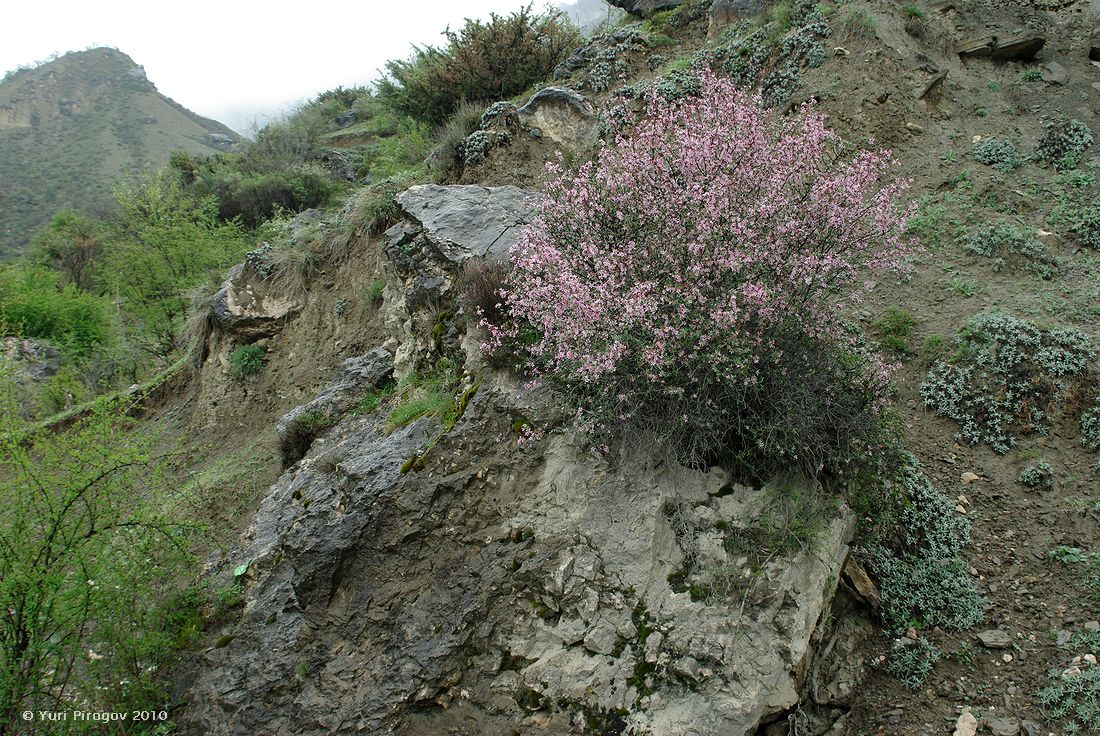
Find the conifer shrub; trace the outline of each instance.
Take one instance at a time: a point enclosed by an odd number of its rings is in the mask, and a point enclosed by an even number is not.
[[[394,111],[431,125],[442,125],[463,101],[492,102],[521,94],[533,84],[551,77],[553,70],[582,40],[579,32],[560,11],[534,12],[529,5],[506,16],[491,14],[488,21],[468,19],[459,31],[446,31],[447,44],[442,48],[416,47],[410,60],[390,60],[386,65],[387,77],[378,82],[378,95]]]
[[[840,315],[846,306],[859,301],[868,271],[906,271],[913,246],[902,237],[907,214],[894,203],[907,184],[891,176],[897,164],[887,151],[867,151],[846,155],[837,136],[826,129],[824,115],[810,107],[786,118],[766,110],[760,98],[740,91],[729,81],[704,74],[701,95],[673,102],[653,92],[629,139],[623,135],[573,172],[554,164],[540,214],[512,249],[513,267],[501,292],[507,316],[499,326],[485,320],[489,349],[519,351],[524,369],[556,386],[573,402],[579,417],[598,433],[627,424],[653,430],[691,460],[740,459],[762,473],[781,467],[819,471],[825,465],[839,467],[874,444],[883,411],[887,369],[847,335]]]

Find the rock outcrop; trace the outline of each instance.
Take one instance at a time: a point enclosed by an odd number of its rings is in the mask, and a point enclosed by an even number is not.
[[[231,269],[221,288],[214,297],[212,303],[213,314],[220,328],[242,342],[250,343],[262,338],[274,335],[286,321],[295,317],[301,309],[299,304],[270,288],[269,278],[271,266],[266,257],[272,246],[265,244],[247,254],[245,261]]]
[[[396,197],[403,213],[401,221],[386,232],[383,250],[386,260],[386,325],[392,340],[385,346],[393,352],[396,374],[403,376],[434,351],[438,353],[442,341],[455,347],[460,336],[448,327],[445,316],[454,310],[453,282],[462,264],[470,258],[504,258],[536,211],[539,194],[514,187],[498,187],[421,185],[412,188]]]
[[[561,87],[547,87],[538,92],[522,107],[517,112],[520,120],[529,127],[538,129],[543,135],[558,144],[575,150],[596,143],[599,131],[599,122],[593,107],[587,99],[573,90]]]

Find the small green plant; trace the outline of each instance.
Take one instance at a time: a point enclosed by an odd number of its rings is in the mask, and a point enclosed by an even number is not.
[[[987,89],[992,92],[996,92],[1000,91],[1000,87],[999,83],[994,80],[990,80],[987,84]]]
[[[1042,72],[1036,68],[1032,68],[1025,71],[1022,76],[1023,81],[1030,82],[1037,82],[1042,80]]]
[[[983,138],[972,146],[971,156],[979,162],[988,165],[1001,172],[1008,172],[1020,167],[1024,163],[1024,159],[1020,156],[1011,142],[990,138]]]
[[[901,7],[902,11],[906,16],[918,18],[924,18],[925,12],[916,5],[908,4]]]
[[[940,334],[930,334],[926,336],[921,348],[920,355],[921,359],[926,365],[930,365],[944,356],[948,350],[946,340]]]
[[[1078,120],[1062,117],[1046,124],[1046,132],[1039,142],[1036,149],[1036,158],[1053,163],[1063,161],[1067,155],[1073,156],[1075,161],[1093,142],[1092,130],[1086,124]]]
[[[973,297],[977,292],[977,283],[973,280],[960,277],[953,277],[949,283],[950,287],[954,289],[967,298]]]
[[[1048,671],[1050,684],[1036,694],[1039,702],[1049,722],[1061,724],[1062,732],[1068,736],[1100,733],[1100,666],[1084,662],[1079,666],[1073,665],[1064,669],[1056,668]]]
[[[392,381],[369,393],[354,406],[350,411],[353,414],[368,414],[374,411],[381,405],[383,401],[394,393],[396,389],[396,385]]]
[[[942,361],[933,365],[919,391],[928,408],[959,423],[961,429],[955,438],[973,444],[986,443],[996,452],[1004,454],[1014,445],[1016,432],[1028,434],[1046,432],[1052,416],[1056,416],[1069,382],[1084,375],[1095,352],[1088,335],[1074,328],[1045,329],[1002,312],[987,312],[972,318],[957,336],[958,349],[950,364]]]
[[[1032,465],[1025,467],[1020,474],[1020,482],[1026,486],[1045,491],[1050,491],[1054,489],[1054,471],[1052,466],[1048,463],[1044,461],[1040,461]]]
[[[263,367],[264,349],[255,345],[241,345],[234,349],[230,357],[230,372],[233,377],[239,379],[258,373]]]
[[[953,151],[948,151],[941,154],[940,159],[942,162],[949,163],[956,163],[959,161],[957,152]]]
[[[912,640],[905,638],[897,640],[892,647],[886,670],[895,676],[908,688],[917,689],[926,679],[941,656],[940,652],[933,644],[923,637]]]
[[[975,109],[975,115],[978,117],[985,117],[989,114],[987,110],[984,106],[980,106]]]
[[[423,416],[432,416],[438,418],[445,429],[449,429],[457,419],[458,409],[455,394],[458,387],[461,371],[451,360],[441,360],[434,370],[426,372],[413,372],[399,383],[395,390],[402,396],[402,401],[392,410],[387,418],[387,425],[391,431],[404,426]]]
[[[909,340],[912,329],[915,324],[915,319],[911,313],[899,308],[893,307],[887,309],[886,313],[872,324],[883,345],[899,353],[910,353]]]
[[[383,302],[383,296],[385,285],[384,279],[375,279],[364,291],[364,302],[369,306],[376,308],[380,307]]]
[[[1048,558],[1056,562],[1067,564],[1079,564],[1089,561],[1089,554],[1080,548],[1060,545],[1047,553]]]
[[[1058,259],[1048,253],[1046,246],[1031,232],[1023,230],[1009,223],[1001,222],[983,226],[972,231],[960,239],[966,250],[984,257],[994,259],[994,271],[1000,271],[1006,263],[1013,261],[1021,261],[1027,269],[1045,280],[1050,280],[1057,274],[1061,267]]]

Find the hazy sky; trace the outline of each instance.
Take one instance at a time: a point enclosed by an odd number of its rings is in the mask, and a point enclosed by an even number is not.
[[[445,27],[459,27],[465,17],[486,18],[490,12],[508,13],[524,5],[526,0],[389,0],[268,2],[193,0],[169,3],[104,0],[22,0],[8,3],[0,13],[0,68],[4,71],[45,59],[53,52],[63,53],[96,45],[114,46],[145,67],[148,78],[166,95],[194,111],[248,134],[253,122],[285,111],[290,105],[333,87],[359,85],[372,80],[387,59],[407,57],[411,44],[439,44]],[[536,10],[547,5],[543,0],[535,0]]]

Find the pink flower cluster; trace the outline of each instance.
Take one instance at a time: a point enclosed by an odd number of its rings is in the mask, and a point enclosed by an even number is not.
[[[908,213],[896,204],[907,183],[893,176],[897,163],[887,151],[863,151],[847,156],[839,138],[827,129],[825,116],[810,105],[787,117],[766,109],[759,99],[719,77],[705,76],[701,96],[674,103],[654,94],[631,134],[602,147],[596,159],[572,172],[554,164],[540,215],[512,249],[513,272],[502,294],[514,322],[490,329],[489,348],[534,334],[523,342],[532,373],[584,389],[597,404],[613,405],[616,419],[629,416],[631,405],[655,392],[691,401],[699,386],[729,381],[752,382],[773,362],[776,331],[796,329],[815,339],[840,340],[843,307],[859,300],[874,270],[905,271],[914,249],[902,236]]]

